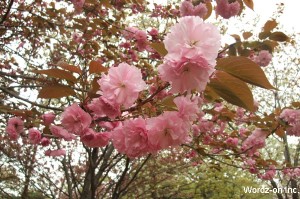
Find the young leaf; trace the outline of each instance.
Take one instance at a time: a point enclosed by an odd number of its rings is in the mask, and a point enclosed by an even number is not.
[[[254,5],[253,0],[243,0],[243,1],[247,7],[248,7],[253,10],[254,9]]]
[[[221,71],[217,71],[214,79],[213,77],[208,85],[212,90],[224,99],[230,103],[244,108],[251,111],[255,111],[254,106],[253,96],[247,84],[237,78],[236,78],[225,72]]]
[[[224,71],[246,82],[263,88],[270,89],[275,89],[270,83],[264,73],[260,66],[251,60],[245,57],[238,57],[233,56],[224,58],[218,60],[217,63],[216,69]]]
[[[268,20],[265,24],[263,28],[264,32],[269,32],[273,30],[278,24],[276,21],[277,20],[272,19],[274,20]]]
[[[54,85],[44,86],[39,92],[38,97],[41,98],[47,98],[45,99],[54,98],[59,98],[67,96],[74,95],[76,94],[74,90],[71,88],[67,86],[56,84],[58,85]]]
[[[108,68],[103,67],[102,64],[96,61],[91,61],[89,65],[89,73],[92,74],[94,73],[99,74],[103,72],[107,72],[108,70]]]
[[[55,69],[41,70],[34,70],[33,72],[41,74],[44,74],[55,78],[68,80],[74,83],[77,81],[75,77],[69,72],[64,70],[53,68]]]
[[[281,32],[273,32],[269,37],[269,39],[276,41],[282,42],[287,41],[289,41],[289,37],[283,33]]]
[[[71,65],[65,62],[61,61],[60,60],[57,64],[58,66],[62,68],[71,72],[78,73],[78,74],[82,74],[82,70],[77,66]]]
[[[162,56],[164,56],[168,53],[166,49],[165,48],[164,44],[161,42],[153,42],[155,43],[151,43],[150,46],[155,50]]]
[[[250,38],[253,34],[250,32],[243,32],[243,34],[242,34],[244,39],[246,40],[246,39]]]
[[[203,17],[204,20],[210,17],[210,16],[212,12],[212,7],[213,9],[211,2],[207,2],[206,4],[205,2],[207,10],[207,14]]]

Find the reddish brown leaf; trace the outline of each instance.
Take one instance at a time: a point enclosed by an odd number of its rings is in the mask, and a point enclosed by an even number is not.
[[[41,74],[44,74],[48,76],[60,79],[63,79],[68,80],[74,83],[76,82],[76,78],[72,75],[73,74],[69,72],[64,70],[58,69],[49,69],[47,70],[34,70],[33,72]]]
[[[276,21],[277,20],[268,20],[265,24],[263,29],[264,29],[265,32],[269,32],[273,30],[278,24]]]
[[[265,74],[259,65],[249,59],[245,57],[241,57],[231,56],[233,57],[229,57],[223,58],[218,60],[216,68],[219,70],[225,71],[226,72],[246,82],[263,88],[270,89],[275,89],[270,83],[265,75]]]
[[[77,66],[71,65],[65,62],[61,61],[60,60],[57,64],[58,66],[62,68],[71,72],[78,73],[78,74],[82,74],[82,70]]]
[[[237,41],[241,41],[241,40],[240,36],[236,34],[232,34],[231,36]]]
[[[59,98],[67,96],[74,95],[76,94],[74,90],[68,86],[60,85],[57,84],[57,85],[44,86],[39,92],[39,93],[38,97],[41,98]]]
[[[239,79],[234,77],[227,73],[222,71],[217,71],[215,75],[215,78],[211,79],[210,83],[208,84],[211,89],[216,93],[228,102],[233,104],[244,108],[251,111],[254,111],[254,105],[252,93],[246,83],[245,83]]]
[[[97,61],[91,61],[89,65],[89,73],[91,74],[95,73],[97,74],[101,74],[103,72],[107,72],[108,70],[108,68],[103,67],[101,63]]]
[[[244,39],[246,40],[246,39],[250,38],[253,34],[250,32],[243,32],[243,34],[242,34]]]
[[[253,0],[243,0],[243,1],[247,7],[248,7],[253,10],[254,9],[254,5]]]
[[[207,2],[206,5],[207,10],[207,14],[203,17],[204,20],[210,17],[210,16],[212,12],[213,7],[212,6],[211,2]]]
[[[281,32],[273,32],[269,37],[269,39],[276,41],[282,42],[287,41],[289,41],[289,37],[283,33]]]
[[[155,50],[162,56],[164,56],[168,53],[166,49],[165,48],[164,44],[161,42],[153,42],[155,43],[151,43],[150,46]]]

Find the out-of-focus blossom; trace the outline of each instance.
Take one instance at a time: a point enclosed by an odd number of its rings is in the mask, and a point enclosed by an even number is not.
[[[239,14],[241,8],[240,7],[240,3],[237,1],[231,3],[230,4],[228,0],[216,0],[217,4],[216,9],[216,13],[226,19],[229,19],[231,17]]]
[[[45,155],[48,156],[56,157],[57,156],[62,156],[66,155],[66,151],[63,149],[59,149],[57,150],[49,150],[45,151]]]
[[[55,114],[51,112],[52,113],[46,113],[41,116],[42,119],[45,126],[46,125],[47,126],[54,122],[56,115]]]
[[[36,129],[32,128],[30,130],[29,128],[28,138],[30,142],[30,143],[35,144],[39,144],[41,140],[41,132]]]

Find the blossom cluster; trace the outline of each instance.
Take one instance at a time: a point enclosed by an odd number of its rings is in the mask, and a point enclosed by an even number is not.
[[[192,2],[190,0],[187,0],[183,1],[180,7],[180,15],[183,16],[198,16],[202,18],[206,15],[208,10],[205,4],[203,3],[201,3],[196,6],[194,6]]]
[[[240,13],[241,7],[240,3],[237,1],[231,3],[230,4],[228,0],[216,0],[217,4],[216,9],[216,13],[226,19],[229,19],[230,17],[238,15]]]
[[[286,109],[284,109],[280,115],[280,118],[287,122],[289,126],[287,129],[287,134],[290,135],[296,136],[300,136],[300,110]]]
[[[187,16],[180,18],[178,23],[171,27],[170,32],[165,36],[164,43],[165,47],[168,52],[164,59],[164,63],[158,66],[158,71],[161,79],[170,83],[171,85],[170,93],[183,93],[195,89],[200,92],[204,90],[209,80],[210,75],[214,72],[214,67],[216,63],[216,60],[220,46],[220,41],[221,37],[219,32],[215,26],[208,23],[204,23],[200,17],[194,16]]]

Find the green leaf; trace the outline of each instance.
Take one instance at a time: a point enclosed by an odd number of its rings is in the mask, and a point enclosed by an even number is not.
[[[240,56],[239,57],[231,56],[232,57],[221,58],[223,59],[218,59],[217,62],[216,69],[224,71],[246,82],[263,88],[270,89],[275,89],[270,83],[265,75],[264,71],[263,71],[259,65],[252,61],[248,58]]]
[[[47,98],[45,99],[54,98],[59,98],[67,96],[74,95],[76,94],[75,91],[71,88],[67,86],[57,84],[55,85],[44,86],[39,92],[38,97],[41,98]]]
[[[68,80],[74,83],[77,81],[75,77],[69,72],[64,70],[58,69],[49,69],[47,70],[33,70],[34,73],[43,74],[47,75],[48,76],[60,79],[63,79]]]
[[[164,56],[168,53],[166,49],[165,48],[164,44],[161,42],[153,42],[155,43],[151,43],[150,46],[155,50],[162,56]]]
[[[255,110],[254,105],[253,96],[249,88],[246,83],[237,78],[236,78],[225,72],[221,71],[217,71],[215,74],[215,77],[211,79],[210,83],[208,85],[211,89],[225,100],[230,103],[244,108],[250,111],[254,111]]]
[[[269,39],[276,41],[282,42],[287,41],[289,41],[289,37],[283,33],[281,32],[273,32],[269,37]]]

